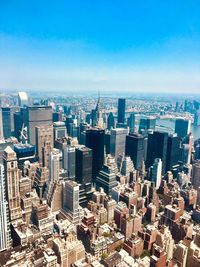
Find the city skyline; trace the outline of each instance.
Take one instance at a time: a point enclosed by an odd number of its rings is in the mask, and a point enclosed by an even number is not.
[[[117,1],[93,3],[89,1],[76,1],[72,3],[61,1],[55,5],[55,1],[36,1],[33,6],[25,1],[8,3],[1,1],[0,6],[1,13],[0,20],[0,70],[1,76],[0,89],[13,89],[18,88],[22,89],[51,91],[55,90],[66,91],[74,90],[82,92],[86,90],[93,91],[99,89],[103,92],[110,91],[143,92],[186,93],[190,92],[194,94],[198,93],[200,85],[199,73],[200,69],[200,54],[199,50],[200,40],[200,22],[199,18],[200,6],[198,1],[176,1],[168,3],[163,3],[159,1],[147,1],[139,3],[128,1],[124,3]]]

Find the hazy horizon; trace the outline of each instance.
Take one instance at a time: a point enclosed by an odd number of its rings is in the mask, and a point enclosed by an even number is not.
[[[126,1],[103,1],[99,2],[87,1],[36,1],[32,3],[23,0],[15,2],[0,1],[0,88],[5,89],[33,90],[52,91],[59,87],[59,92],[68,91],[89,91],[94,92],[98,90],[102,92],[147,92],[198,94],[200,90],[200,5],[198,0],[186,1],[169,1],[165,3],[157,0],[153,1],[148,0],[144,2]]]

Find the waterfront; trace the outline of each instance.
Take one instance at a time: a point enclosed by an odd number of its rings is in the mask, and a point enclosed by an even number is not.
[[[175,120],[167,119],[160,119],[156,120],[156,126],[160,128],[158,129],[161,130],[163,126],[163,131],[164,130],[167,131],[171,133],[172,132],[174,132],[175,126]],[[193,126],[192,124],[191,130],[193,134],[194,138],[194,140],[196,140],[200,138],[200,126]]]

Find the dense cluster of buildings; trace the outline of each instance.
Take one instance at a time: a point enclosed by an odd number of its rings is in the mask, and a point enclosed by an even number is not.
[[[194,140],[191,130],[191,121],[184,118],[176,118],[174,133],[156,130],[156,117],[133,113],[126,115],[126,99],[119,99],[116,113],[104,112],[100,95],[94,109],[88,112],[87,107],[67,106],[43,100],[33,105],[25,92],[20,92],[14,106],[6,105],[1,98],[0,120],[0,266],[73,267],[173,267],[200,266],[200,140]],[[194,115],[194,124],[199,125],[200,102],[195,101],[192,106],[186,101],[184,110]],[[181,109],[176,103],[174,109]]]

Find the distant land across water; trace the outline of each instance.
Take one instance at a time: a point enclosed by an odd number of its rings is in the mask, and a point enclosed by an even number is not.
[[[175,126],[175,120],[169,119],[157,119],[156,122],[156,128],[160,130],[162,130],[162,127],[164,131],[167,131],[171,133],[174,132]],[[196,140],[200,138],[200,126],[196,126],[192,125],[191,130],[193,134],[194,138],[194,140]]]

